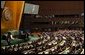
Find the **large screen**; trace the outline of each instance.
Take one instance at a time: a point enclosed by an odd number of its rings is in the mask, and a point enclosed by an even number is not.
[[[25,3],[24,13],[27,14],[38,14],[39,9],[39,5],[32,4],[26,3]]]

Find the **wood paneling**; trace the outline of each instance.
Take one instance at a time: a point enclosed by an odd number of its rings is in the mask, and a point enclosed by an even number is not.
[[[22,13],[24,5],[24,1],[6,1],[5,7],[8,7],[12,12],[12,17],[10,21],[1,21],[1,30],[2,32],[7,31],[13,29],[19,29],[19,24],[21,20],[20,20],[22,16]]]
[[[41,15],[41,16],[54,14],[55,15],[67,15],[78,14],[80,16],[81,13],[84,12],[84,2],[82,1],[28,1],[28,3],[36,4],[39,5],[39,15]],[[54,27],[57,28],[65,28],[72,27],[73,28],[78,27],[76,28],[81,27],[83,26],[81,26],[78,24],[79,25],[73,24],[75,25],[71,25],[67,24],[69,25],[61,24],[63,25],[59,24],[54,25],[50,24],[44,24],[44,22],[50,22],[51,24],[51,21],[56,21],[56,22],[60,21],[58,22],[65,21],[71,21],[69,22],[75,21],[79,21],[79,23],[81,23],[80,20],[82,21],[83,19],[79,17],[77,18],[71,18],[73,17],[69,18],[71,17],[66,18],[66,17],[61,18],[55,17],[57,18],[50,18],[52,19],[48,18],[47,19],[45,18],[41,18],[39,19],[38,17],[38,19],[28,14],[28,15],[23,14],[23,16],[21,26],[20,28],[22,29],[26,29],[26,30],[30,28],[28,27],[32,28],[30,30],[33,28],[41,28],[39,29],[44,28],[48,28],[46,29],[51,28],[55,29],[54,28]],[[32,24],[33,21],[38,22],[43,22],[43,24],[36,24],[34,23]]]
[[[80,15],[82,11],[83,13],[84,9],[84,2],[82,1],[28,1],[28,3],[36,4],[39,5],[39,15],[43,16],[46,15],[52,15],[50,14],[59,15],[57,14],[62,15],[60,14],[65,15],[70,15],[68,14],[72,15],[70,14],[76,14]],[[56,18],[58,17],[54,18],[51,18],[53,19],[47,18],[48,19],[44,18],[37,19],[31,15],[27,14],[29,15],[23,14],[21,25],[21,27],[19,28],[27,30],[28,29],[29,30],[30,29],[31,30],[33,28],[37,28],[35,27],[42,28],[53,28],[54,30],[54,27],[59,27],[57,28],[61,27],[59,28],[63,27],[68,28],[69,25],[59,24],[54,25],[48,24],[45,25],[44,22],[49,22],[49,20],[51,24],[51,21],[56,21],[56,22],[60,21],[59,22],[67,20],[65,21],[67,21],[68,20],[72,22],[72,21],[76,20],[75,21],[79,20],[77,21],[82,20],[80,17],[76,19],[77,18],[72,18],[72,20],[69,16],[68,19],[65,18],[65,17],[61,19],[62,18]],[[42,26],[41,24],[32,24],[32,21],[39,22],[43,21],[41,22],[43,22]],[[74,26],[71,28],[76,28]],[[75,25],[76,27],[78,26],[76,25]],[[36,31],[35,29],[34,31]]]
[[[43,2],[39,1],[31,1],[28,3],[38,4],[40,6],[39,9],[39,14],[43,15],[56,14],[64,14],[75,13],[79,13],[84,12],[84,1],[41,1]]]

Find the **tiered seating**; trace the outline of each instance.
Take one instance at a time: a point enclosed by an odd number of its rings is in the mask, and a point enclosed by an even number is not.
[[[84,44],[84,32],[79,30],[58,30],[60,31],[52,32],[44,32],[37,34],[39,37],[39,39],[35,41],[30,41],[18,44],[14,45],[13,45],[2,47],[2,53],[8,53],[13,54],[11,53],[15,54],[13,53],[17,54],[21,54],[19,53],[24,54],[84,54],[84,46],[83,48]]]

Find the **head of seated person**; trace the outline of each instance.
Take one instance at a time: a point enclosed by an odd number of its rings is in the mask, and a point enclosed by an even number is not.
[[[48,51],[44,51],[44,54],[49,54],[49,52]]]
[[[43,52],[39,52],[38,54],[43,54]]]
[[[2,40],[6,40],[6,35],[3,35],[2,38]]]
[[[38,45],[41,45],[43,43],[39,42],[38,41]]]

